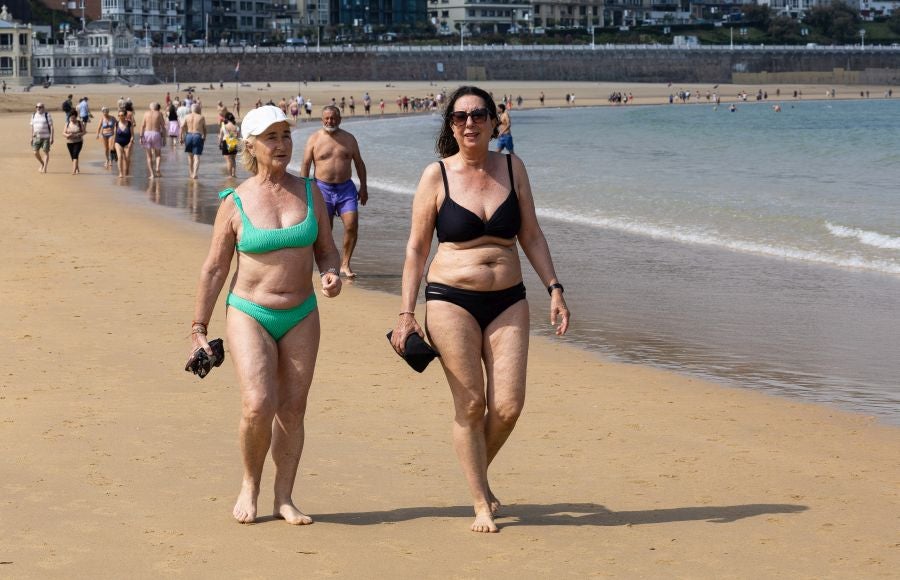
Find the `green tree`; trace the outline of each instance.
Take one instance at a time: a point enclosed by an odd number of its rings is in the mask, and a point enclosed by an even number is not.
[[[852,42],[857,38],[861,23],[861,19],[858,10],[841,0],[834,0],[830,5],[823,4],[814,6],[804,18],[804,22],[824,36],[836,42],[845,43]]]
[[[789,44],[797,41],[800,35],[800,24],[792,18],[786,15],[778,15],[771,19],[768,28],[768,34],[772,42],[779,44]]]
[[[895,10],[892,15],[887,21],[888,28],[896,34],[900,34],[900,11]]]
[[[741,11],[743,16],[743,20],[749,23],[756,25],[762,29],[768,29],[772,17],[769,5],[759,4],[746,4],[741,7]]]

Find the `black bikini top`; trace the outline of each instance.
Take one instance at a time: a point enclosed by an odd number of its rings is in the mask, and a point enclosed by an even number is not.
[[[455,202],[450,196],[446,171],[443,161],[439,161],[445,190],[445,198],[438,212],[436,220],[436,230],[439,243],[448,242],[465,242],[484,236],[491,236],[508,239],[516,238],[521,225],[521,218],[518,197],[514,186],[511,156],[506,154],[511,188],[508,196],[486,222],[473,212]]]

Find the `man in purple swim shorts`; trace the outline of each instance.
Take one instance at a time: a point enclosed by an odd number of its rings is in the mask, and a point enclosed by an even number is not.
[[[332,105],[323,108],[322,118],[323,128],[312,134],[306,143],[301,171],[302,176],[309,177],[312,166],[315,165],[315,178],[324,198],[332,225],[334,216],[340,217],[344,227],[344,236],[341,269],[341,274],[351,278],[356,276],[349,265],[358,237],[358,205],[366,205],[368,198],[366,179],[366,168],[360,153],[358,143],[352,134],[340,128],[341,118],[339,107]],[[351,178],[354,165],[359,183],[358,192]]]
[[[335,216],[342,216],[346,213],[351,212],[358,212],[358,193],[355,185],[352,180],[348,180],[342,183],[334,184],[316,179],[316,182],[322,194],[325,201],[328,214],[332,219]]]
[[[165,123],[164,118],[160,110],[160,104],[156,102],[151,102],[148,109],[143,118],[139,133],[140,135],[140,144],[144,146],[148,170],[148,175],[151,179],[161,176],[160,169],[161,158],[160,153],[162,145],[162,135],[165,129]]]

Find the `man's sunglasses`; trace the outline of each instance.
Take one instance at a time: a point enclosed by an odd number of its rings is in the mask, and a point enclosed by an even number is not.
[[[484,123],[490,116],[488,109],[484,108],[479,108],[469,112],[463,111],[453,111],[450,115],[451,121],[456,125],[460,126],[466,124],[468,118],[471,117],[474,123],[479,124]]]

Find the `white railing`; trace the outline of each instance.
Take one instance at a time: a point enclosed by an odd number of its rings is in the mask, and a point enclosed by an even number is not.
[[[582,52],[603,51],[608,52],[625,51],[636,52],[669,51],[698,52],[809,52],[817,53],[842,52],[900,53],[900,46],[868,45],[863,48],[859,45],[808,46],[804,45],[710,45],[680,46],[657,44],[549,45],[479,45],[473,44],[462,47],[446,45],[367,45],[359,46],[347,45],[258,47],[254,46],[240,47],[168,47],[150,49],[156,54],[303,54],[322,52],[329,53],[386,53],[483,52],[519,52],[542,51]]]

